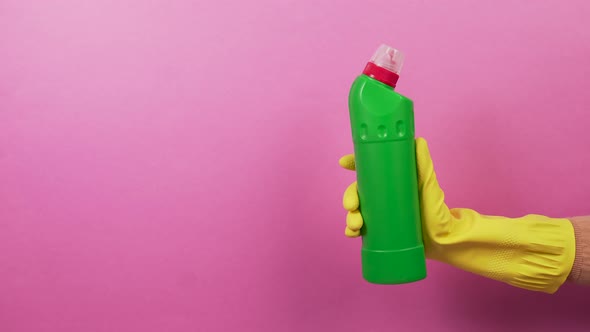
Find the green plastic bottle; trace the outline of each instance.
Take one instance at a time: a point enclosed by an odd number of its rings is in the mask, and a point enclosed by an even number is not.
[[[358,76],[352,85],[349,96],[349,109],[355,156],[360,210],[364,223],[361,230],[362,240],[362,271],[364,279],[374,284],[399,284],[417,281],[426,278],[426,262],[422,237],[415,151],[415,134],[413,104],[412,100],[394,91],[403,60],[403,55],[398,51],[386,45],[381,45],[365,68],[362,75]]]

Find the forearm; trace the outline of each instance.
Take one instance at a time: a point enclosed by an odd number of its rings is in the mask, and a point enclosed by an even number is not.
[[[574,263],[568,279],[568,281],[578,284],[586,285],[590,285],[590,216],[583,216],[579,217],[570,218],[574,229],[576,245],[576,251]]]

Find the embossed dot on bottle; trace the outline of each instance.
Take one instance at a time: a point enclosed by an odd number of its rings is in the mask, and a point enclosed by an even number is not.
[[[364,122],[360,127],[360,131],[359,135],[362,140],[366,140],[368,136],[368,128],[366,124]]]
[[[401,120],[398,120],[396,123],[396,134],[400,137],[404,137],[406,134],[406,127],[405,123]]]
[[[384,125],[380,125],[379,127],[378,125],[377,135],[378,137],[384,139],[382,138],[387,138],[387,129]]]

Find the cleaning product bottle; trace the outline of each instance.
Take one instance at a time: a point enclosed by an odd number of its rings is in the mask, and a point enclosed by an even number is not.
[[[364,222],[361,232],[362,238],[362,271],[364,279],[374,284],[399,284],[417,281],[426,278],[426,263],[422,237],[415,151],[415,134],[413,104],[412,100],[394,91],[403,60],[403,55],[397,50],[385,45],[381,45],[365,68],[363,72],[353,83],[349,95],[349,109],[356,164],[356,169],[360,209]]]

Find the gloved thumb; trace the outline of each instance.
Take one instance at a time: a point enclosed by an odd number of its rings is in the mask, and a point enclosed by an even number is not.
[[[445,196],[438,182],[434,169],[432,158],[426,140],[419,137],[416,141],[416,152],[418,175],[418,181],[420,196],[421,212],[424,225],[428,232],[432,236],[442,236],[447,234],[450,229],[450,224],[453,220],[449,209],[445,203]]]

